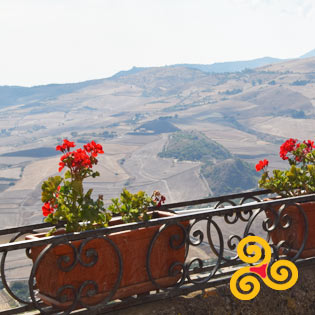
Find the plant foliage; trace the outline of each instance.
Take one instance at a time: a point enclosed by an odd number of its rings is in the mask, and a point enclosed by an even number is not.
[[[280,156],[283,160],[287,160],[290,166],[289,170],[280,170],[276,169],[272,171],[272,177],[267,169],[269,163],[267,160],[261,161],[256,165],[256,171],[263,171],[261,178],[259,181],[259,186],[263,188],[269,189],[278,194],[284,197],[296,196],[313,193],[315,192],[315,148],[314,141],[311,140],[300,142],[296,139],[291,138],[283,143],[280,148]]]
[[[111,204],[108,209],[114,214],[121,215],[123,223],[127,223],[141,221],[146,221],[151,218],[151,214],[148,213],[148,208],[151,206],[161,205],[160,204],[165,201],[165,196],[161,195],[159,191],[155,191],[151,197],[146,194],[145,192],[141,191],[137,193],[133,194],[126,189],[124,189],[119,198],[113,198]]]
[[[97,144],[93,141],[85,145],[83,150],[80,148],[74,151],[70,151],[76,144],[65,139],[62,145],[55,148],[65,154],[60,158],[59,169],[60,173],[64,167],[68,168],[63,177],[60,176],[50,177],[42,184],[42,200],[45,204],[42,208],[43,214],[46,218],[45,221],[56,224],[60,221],[65,221],[65,227],[67,232],[82,231],[107,226],[111,216],[104,207],[103,198],[100,194],[96,200],[91,197],[92,193],[92,188],[84,193],[83,184],[84,179],[90,177],[94,178],[100,175],[97,171],[93,171],[92,167],[97,164],[98,160],[96,158],[98,154],[104,153],[101,145]],[[50,233],[55,232],[54,228]]]

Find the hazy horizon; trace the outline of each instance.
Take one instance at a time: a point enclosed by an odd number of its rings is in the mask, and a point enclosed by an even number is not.
[[[218,62],[249,60],[268,56],[281,59],[296,58],[315,48],[315,43],[311,38],[311,30],[315,28],[315,3],[311,0],[274,1],[266,0],[224,0],[217,2],[202,0],[177,0],[169,1],[137,0],[130,2],[123,0],[110,0],[106,1],[96,0],[27,0],[1,0],[0,5],[0,33],[2,42],[0,64],[0,85],[13,85],[30,86],[57,83],[69,83],[109,77],[122,70],[128,70],[133,67],[161,66],[184,63],[201,64],[212,64]]]

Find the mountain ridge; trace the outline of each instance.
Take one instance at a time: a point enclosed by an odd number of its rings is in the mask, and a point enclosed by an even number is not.
[[[15,106],[3,105],[0,109],[0,191],[0,198],[6,201],[10,193],[8,204],[13,210],[2,224],[37,222],[41,220],[39,208],[41,183],[44,179],[57,173],[57,157],[52,154],[55,147],[65,138],[80,144],[93,140],[103,145],[104,153],[98,165],[101,176],[86,185],[94,190],[95,195],[104,194],[104,201],[118,195],[124,186],[133,191],[144,190],[149,192],[157,189],[166,193],[169,203],[191,199],[200,199],[212,195],[253,188],[257,182],[254,165],[261,159],[268,159],[272,168],[284,168],[283,162],[279,157],[279,145],[289,138],[296,138],[302,140],[313,139],[315,119],[315,57],[275,63],[267,66],[230,73],[207,73],[200,70],[181,66],[144,68],[131,74],[86,82],[81,85],[53,85],[31,88],[26,91],[30,94],[17,93],[11,101]],[[201,133],[227,149],[234,156],[243,159],[212,159],[213,164],[201,169],[203,161],[159,157],[158,153],[162,151],[167,139],[177,128],[183,131],[193,130]],[[205,148],[216,151],[208,142],[197,147],[189,145],[180,149],[182,154],[202,154],[205,161],[211,160],[211,155]],[[42,148],[53,148],[47,153],[47,159],[41,156]],[[246,173],[252,174],[241,183],[236,179]],[[251,187],[242,185],[251,182]],[[223,182],[231,184],[221,186]]]
[[[12,94],[18,94],[24,96],[28,96],[30,91],[34,89],[37,90],[45,88],[52,91],[62,86],[66,93],[67,92],[80,89],[107,79],[116,79],[120,77],[135,74],[149,69],[158,68],[187,67],[193,69],[199,70],[206,73],[228,73],[239,72],[248,69],[252,69],[290,60],[293,60],[307,58],[315,56],[315,48],[297,58],[285,59],[271,57],[267,56],[253,59],[245,60],[232,61],[218,62],[210,64],[192,64],[188,63],[168,65],[157,67],[140,67],[134,66],[128,70],[122,70],[110,77],[69,83],[55,83],[40,85],[36,85],[29,87],[14,85],[0,85],[0,107],[3,102],[3,94],[9,94],[9,97],[15,99]],[[49,95],[54,93],[45,92]]]
[[[312,50],[306,53],[299,57],[300,58],[306,58],[315,57],[315,49]]]
[[[173,66],[182,66],[200,70],[207,73],[227,73],[238,72],[242,71],[246,69],[252,69],[263,66],[279,62],[286,61],[286,59],[281,59],[269,57],[263,57],[261,58],[253,59],[251,60],[237,61],[219,62],[207,65],[201,64],[178,64]]]
[[[163,66],[161,67],[186,67],[200,70],[207,73],[214,73],[237,72],[242,71],[246,69],[253,69],[275,63],[288,61],[289,60],[293,60],[301,58],[307,58],[315,56],[315,49],[314,49],[304,54],[297,58],[292,58],[286,59],[280,58],[276,58],[268,56],[246,60],[245,60],[218,62],[210,64],[192,64],[188,63],[178,64]],[[129,70],[120,71],[112,77],[118,77],[132,74],[143,71],[152,67],[138,67],[134,66]]]

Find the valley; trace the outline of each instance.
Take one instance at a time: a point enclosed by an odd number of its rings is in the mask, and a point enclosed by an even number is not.
[[[226,148],[234,157],[253,165],[260,159],[266,158],[270,160],[272,167],[278,168],[283,166],[278,154],[280,144],[287,138],[314,139],[315,105],[315,57],[284,61],[258,68],[228,73],[209,73],[182,65],[154,68],[144,68],[139,71],[126,72],[110,78],[74,84],[41,86],[23,89],[18,98],[11,87],[1,87],[0,110],[0,228],[42,222],[41,182],[46,178],[58,173],[58,156],[53,149],[65,138],[75,141],[78,147],[92,140],[102,144],[105,153],[97,166],[101,176],[86,183],[87,188],[94,188],[94,195],[103,194],[106,203],[118,195],[124,186],[132,191],[145,190],[149,195],[155,188],[166,194],[167,203],[201,198],[226,193],[224,187],[213,190],[211,178],[207,180],[201,174],[202,162],[198,160],[192,161],[158,156],[168,142],[169,136],[178,130],[199,132]],[[222,160],[218,159],[214,164],[209,175],[218,167]]]

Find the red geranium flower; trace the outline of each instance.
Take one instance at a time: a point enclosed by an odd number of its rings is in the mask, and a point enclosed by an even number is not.
[[[65,163],[63,162],[59,162],[59,166],[60,166],[59,168],[59,172],[61,172],[65,165]]]
[[[74,218],[75,222],[79,222],[81,219],[81,209],[85,209],[85,204],[88,203],[92,208],[97,210],[98,220],[100,220],[101,216],[99,216],[100,212],[105,210],[103,203],[99,197],[97,202],[91,201],[90,193],[86,194],[83,193],[83,180],[86,178],[99,176],[99,172],[93,172],[92,167],[98,163],[96,156],[100,153],[104,153],[101,145],[92,141],[84,146],[85,147],[74,150],[70,148],[75,147],[75,143],[64,139],[62,144],[57,146],[55,149],[62,152],[59,164],[59,173],[65,168],[68,168],[63,178],[60,176],[50,177],[42,186],[42,199],[44,203],[42,207],[42,214],[46,217],[45,222],[55,222],[55,219],[61,220],[68,219],[63,206],[67,204],[67,208],[76,209],[79,213],[78,217]],[[82,216],[83,220],[87,219],[92,220],[90,216],[82,212]]]
[[[65,152],[66,151],[70,151],[70,148],[76,147],[75,146],[74,142],[71,142],[66,139],[65,140],[64,138],[63,143],[64,144],[56,146],[56,150],[59,151]]]
[[[54,208],[51,206],[49,202],[46,202],[42,208],[42,211],[44,216],[48,216],[49,214],[54,212]]]
[[[314,147],[315,149],[314,141],[309,140],[307,141],[303,141],[303,142],[307,147],[304,152],[304,153],[308,154],[307,153],[311,152]]]
[[[257,165],[256,163],[256,170],[257,172],[262,170],[263,169],[268,166],[269,162],[269,161],[265,159],[262,161],[261,159],[258,163]]]
[[[287,154],[295,150],[296,146],[297,139],[290,138],[283,143],[280,148],[280,154],[279,152],[280,157],[284,160],[286,160],[288,159]]]
[[[84,144],[84,149],[88,152],[90,153],[90,151],[93,157],[97,157],[98,153],[103,154],[101,153],[105,153],[104,152],[101,145],[99,144],[97,144],[93,141],[91,141],[91,142],[85,145]]]
[[[161,195],[160,199],[157,205],[157,206],[161,206],[161,204],[165,202],[166,198],[164,195]]]
[[[86,151],[79,148],[79,149],[73,152],[73,158],[72,165],[70,166],[77,168],[85,167],[86,168],[92,168],[92,163],[90,157],[86,152]]]

